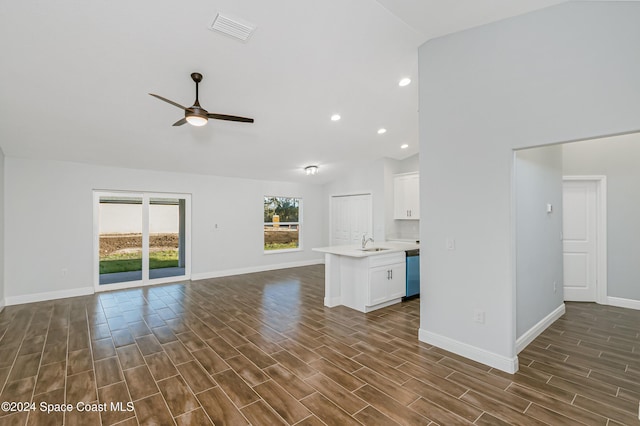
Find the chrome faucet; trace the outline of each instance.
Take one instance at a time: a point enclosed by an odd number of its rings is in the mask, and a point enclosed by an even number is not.
[[[363,234],[361,244],[362,249],[364,249],[366,248],[366,244],[370,241],[373,243],[374,243],[374,239],[373,238],[369,238],[367,239],[366,237],[367,233]]]

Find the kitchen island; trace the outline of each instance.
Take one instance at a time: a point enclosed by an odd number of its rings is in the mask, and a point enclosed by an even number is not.
[[[405,251],[419,248],[419,244],[389,241],[373,245],[369,245],[364,249],[359,245],[336,246],[317,248],[312,250],[325,253],[325,293],[324,304],[328,307],[343,305],[362,312],[370,312],[400,302],[405,295],[406,287]]]

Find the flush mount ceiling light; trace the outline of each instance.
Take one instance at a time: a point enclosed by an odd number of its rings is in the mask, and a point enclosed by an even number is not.
[[[339,121],[341,118],[342,117],[338,114],[334,114],[331,116],[331,120],[334,121]]]
[[[316,175],[318,172],[318,166],[312,165],[311,165],[304,168],[306,175]]]
[[[406,149],[410,146],[407,144],[403,144],[399,147],[402,149]]]
[[[400,87],[404,87],[410,84],[411,83],[411,79],[409,78],[404,78],[400,80],[398,84],[399,84]]]
[[[387,130],[384,128],[380,128],[377,132],[378,134],[382,134],[386,133]]]

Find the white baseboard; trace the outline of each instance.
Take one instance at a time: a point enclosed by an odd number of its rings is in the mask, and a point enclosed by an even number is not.
[[[5,306],[5,301],[6,300],[2,299],[0,301],[0,311],[1,313],[4,308]]]
[[[334,307],[338,306],[342,304],[342,301],[340,297],[330,298],[325,297],[324,300],[324,305],[327,307]]]
[[[237,275],[260,272],[297,267],[307,266],[320,264],[324,264],[324,259],[314,259],[305,261],[291,262],[278,264],[264,265],[252,267],[233,269],[200,273],[191,273],[191,279],[193,281],[214,278]]]
[[[470,359],[492,367],[511,374],[515,373],[518,369],[518,360],[517,356],[511,358],[502,356],[468,344],[434,333],[428,331],[421,328],[419,331],[419,340]]]
[[[636,310],[640,310],[640,301],[638,300],[621,298],[613,297],[607,297],[607,304],[612,306],[632,309]]]
[[[7,297],[4,299],[7,306],[51,300],[65,298],[82,296],[94,294],[94,287],[86,287],[82,288],[39,293],[22,295]]]
[[[519,353],[554,322],[562,316],[565,312],[565,306],[563,302],[561,305],[527,331],[520,337],[516,341],[516,353]]]

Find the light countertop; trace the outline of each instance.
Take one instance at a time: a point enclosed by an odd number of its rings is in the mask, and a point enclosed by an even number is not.
[[[389,241],[377,243],[368,243],[366,247],[371,248],[377,247],[386,249],[387,250],[375,251],[363,251],[360,244],[334,246],[315,248],[312,249],[313,251],[352,257],[365,257],[381,255],[406,251],[407,250],[419,249],[419,244],[409,242]]]

